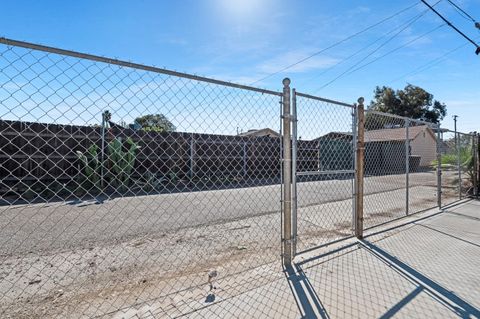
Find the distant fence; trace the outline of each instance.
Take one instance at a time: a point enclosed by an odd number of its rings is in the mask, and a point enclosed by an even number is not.
[[[273,181],[279,178],[280,139],[270,137],[251,137],[172,132],[148,132],[114,127],[108,129],[105,135],[106,144],[117,137],[124,141],[130,137],[140,148],[136,154],[132,177],[139,179],[148,178],[145,174],[154,174],[163,184],[192,182],[208,187],[208,183],[223,184],[230,182],[240,183],[248,178],[251,182],[253,178]],[[1,193],[21,193],[30,188],[35,191],[53,183],[67,185],[78,184],[84,175],[81,171],[85,168],[77,156],[77,152],[85,153],[92,144],[96,144],[101,150],[102,144],[102,127],[32,123],[17,121],[0,121],[0,156],[3,162],[0,168]],[[180,188],[176,184],[175,189]]]
[[[136,153],[134,166],[131,175],[129,192],[171,192],[254,186],[278,183],[280,179],[279,159],[281,153],[280,138],[268,136],[244,136],[222,135],[176,132],[150,132],[115,126],[107,129],[105,135],[105,146],[116,137],[123,141],[129,138],[140,147]],[[0,193],[10,199],[37,196],[40,192],[43,199],[58,196],[62,198],[69,195],[81,196],[89,191],[80,186],[85,179],[84,166],[76,152],[85,153],[92,144],[98,145],[100,155],[102,144],[102,128],[98,126],[80,126],[0,120],[0,158],[3,163],[0,167]],[[298,148],[297,171],[340,170],[347,169],[353,160],[351,138],[333,138],[328,135],[314,140],[300,140],[296,143]],[[400,154],[405,151],[404,141],[386,143],[367,142],[366,174],[384,175],[404,172],[403,155],[393,158],[389,155],[392,147]],[[328,179],[332,176],[318,176],[307,180]],[[103,190],[111,193],[119,191],[108,187]],[[104,145],[105,156],[108,160],[108,151]],[[411,164],[412,168],[419,164]]]
[[[215,188],[229,188],[278,183],[280,179],[279,159],[281,150],[279,138],[266,136],[239,136],[173,132],[146,132],[115,126],[106,130],[105,139],[106,145],[116,137],[124,141],[130,137],[140,148],[136,153],[131,185],[138,181],[137,193],[153,191],[167,192],[187,190],[203,190]],[[76,152],[85,153],[92,144],[102,147],[102,128],[98,126],[79,126],[0,120],[0,157],[3,163],[0,167],[0,184],[1,194],[10,199],[22,198],[29,199],[40,194],[39,198],[79,196],[90,192],[80,185],[85,179],[84,167]],[[321,139],[313,141],[298,141],[298,171],[304,171],[326,167],[336,167],[340,169],[351,161],[351,142]],[[146,184],[149,178],[153,178],[157,181],[151,185]],[[136,188],[132,185],[130,192]]]

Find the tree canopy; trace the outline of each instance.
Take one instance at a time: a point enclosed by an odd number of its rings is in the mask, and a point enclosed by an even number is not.
[[[161,114],[150,114],[135,118],[135,122],[141,126],[144,131],[167,132],[172,132],[176,130],[176,128],[174,124],[170,122],[170,121],[165,115]]]
[[[422,88],[409,84],[404,89],[396,90],[386,86],[381,87],[377,86],[374,92],[374,99],[370,104],[368,109],[386,113],[389,113],[410,118],[423,120],[434,123],[439,123],[447,115],[446,105],[434,99],[433,95]],[[366,121],[369,121],[369,119],[368,115]],[[372,121],[372,117],[370,117],[370,123]]]

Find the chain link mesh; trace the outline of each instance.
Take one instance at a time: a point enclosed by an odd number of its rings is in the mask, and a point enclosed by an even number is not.
[[[474,153],[475,145],[474,136],[471,134],[469,134],[458,132],[458,136],[457,140],[458,146],[458,153],[460,165],[460,190],[462,198],[466,198],[472,196],[474,193]]]
[[[352,222],[353,206],[352,202],[354,158],[353,145],[353,106],[347,106],[330,101],[317,99],[299,93],[296,97],[297,111],[297,165],[296,169],[297,179],[297,192],[298,252],[305,251],[339,239],[352,236]]]
[[[476,144],[475,139],[475,135],[451,131],[452,130],[442,130],[441,156],[442,178],[442,205],[448,205],[461,199],[474,195],[474,191],[473,187],[475,158],[473,153]]]
[[[407,150],[406,139],[406,123],[405,119],[381,113],[367,111],[365,113],[365,149],[364,206],[364,224],[366,228],[378,225],[406,215],[406,154]]]
[[[465,224],[453,213],[438,220],[409,216],[404,226],[399,218],[437,206],[440,185],[443,206],[473,194],[475,136],[445,130],[424,122],[367,110],[365,116],[364,224],[369,242],[350,240],[354,223],[354,184],[357,131],[355,106],[293,91],[292,142],[294,167],[292,224],[297,253],[308,257],[294,260],[295,271],[284,272],[281,261],[283,179],[281,163],[283,158],[282,123],[282,93],[248,87],[147,66],[32,45],[6,45],[3,38],[0,47],[0,283],[0,317],[28,318],[33,317],[63,318],[100,317],[126,318],[151,317],[245,317],[270,318],[306,316],[316,312],[346,317],[369,316],[376,306],[390,305],[413,286],[385,264],[399,265],[394,259],[387,260],[389,251],[427,272],[440,250],[426,254],[423,247],[432,247],[431,238],[448,231],[463,237],[456,229],[448,229],[449,217]],[[411,306],[410,313],[445,315],[444,310],[426,300]],[[451,289],[456,277],[441,278],[442,270],[431,273]],[[329,251],[319,255],[315,249],[329,245]],[[411,243],[417,244],[416,256],[409,255]],[[305,296],[315,299],[315,310]],[[443,171],[438,185],[437,168]],[[415,220],[414,231],[406,224]],[[388,222],[389,230],[377,228]],[[467,280],[463,286],[473,290]]]
[[[0,316],[79,317],[127,315],[146,307],[152,312],[173,317],[192,312],[215,302],[277,279],[272,270],[280,268],[280,172],[279,103],[281,94],[260,92],[75,57],[2,44],[0,48],[0,131],[2,163],[0,167],[2,205],[0,209],[1,243]]]
[[[415,213],[436,207],[438,203],[438,187],[437,157],[438,139],[437,135],[438,129],[438,125],[416,120],[414,121],[408,121],[409,129],[408,128],[409,140],[409,162],[408,169],[409,175],[408,188],[409,202],[408,213],[411,214]]]

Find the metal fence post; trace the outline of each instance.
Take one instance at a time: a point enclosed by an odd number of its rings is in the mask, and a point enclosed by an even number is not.
[[[364,143],[364,132],[365,128],[364,109],[364,98],[361,96],[358,100],[357,111],[357,127],[358,131],[357,136],[356,161],[355,166],[355,181],[356,185],[355,212],[355,236],[360,239],[364,238],[363,237],[363,190],[364,168],[364,150],[365,152]]]
[[[195,176],[195,146],[194,135],[192,132],[190,142],[190,153],[189,174],[192,182]]]
[[[104,178],[105,172],[104,174],[105,168],[105,133],[107,122],[107,114],[105,110],[103,113],[102,111],[102,117],[101,138],[101,163],[100,168],[101,172],[100,177],[101,185],[102,191],[105,187],[104,183],[105,177]]]
[[[291,191],[292,171],[291,167],[292,163],[291,142],[291,132],[290,97],[290,78],[285,78],[282,82],[284,86],[283,89],[283,150],[284,154],[283,159],[283,176],[284,180],[283,205],[283,221],[284,225],[283,230],[283,235],[284,239],[283,246],[284,249],[283,254],[283,261],[285,266],[291,266],[292,258],[291,227],[292,218]]]
[[[355,228],[356,222],[355,223],[356,213],[356,196],[357,192],[356,173],[357,150],[357,131],[358,133],[357,126],[358,122],[357,121],[358,116],[357,113],[357,107],[354,107],[352,111],[352,144],[353,162],[352,164],[354,168],[355,174],[352,185],[353,191],[352,198],[353,196],[352,219],[352,232],[355,232]]]
[[[405,120],[406,133],[405,131],[406,136],[405,143],[405,161],[406,181],[406,215],[409,215],[409,165],[410,151],[409,130],[410,121],[407,117]]]
[[[479,196],[480,188],[480,133],[477,133],[476,136],[476,143],[477,141],[476,148],[476,165],[477,179],[476,177],[477,185],[476,184],[477,191],[477,196]]]
[[[473,179],[473,193],[474,197],[476,197],[478,193],[478,187],[477,182],[478,184],[477,177],[477,162],[478,160],[477,155],[478,146],[476,143],[477,138],[477,134],[478,133],[474,132],[472,137],[472,141],[473,155],[472,153],[473,161],[473,173],[472,171]]]
[[[242,160],[243,158],[242,165],[242,175],[243,179],[246,179],[247,175],[247,143],[245,140],[243,143],[243,149]]]
[[[441,158],[442,145],[441,130],[440,125],[438,125],[437,128],[437,146],[436,150],[437,154],[436,153],[437,161],[437,206],[438,206],[440,210],[442,206],[442,200],[441,202],[442,196],[442,192],[441,188],[442,184],[442,180],[441,175],[442,177]]]
[[[296,90],[294,88],[292,91],[292,256],[295,257],[297,249],[297,189],[296,185],[297,181],[297,126]]]

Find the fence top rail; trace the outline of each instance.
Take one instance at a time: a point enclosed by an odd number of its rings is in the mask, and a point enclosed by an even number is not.
[[[425,121],[417,119],[414,119],[397,115],[395,114],[381,112],[373,110],[367,110],[369,109],[365,110],[365,113],[374,114],[382,116],[388,116],[386,117],[397,118],[406,121],[413,122],[425,125],[428,125],[435,128],[439,128],[439,124],[437,124],[430,122]]]
[[[21,47],[23,48],[72,57],[99,62],[111,64],[129,68],[137,69],[147,71],[199,81],[214,84],[226,86],[234,88],[247,90],[277,96],[282,96],[282,93],[274,91],[251,86],[234,83],[185,73],[152,66],[145,65],[121,60],[68,50],[42,45],[0,37],[0,43],[9,46]]]
[[[476,136],[476,134],[474,133],[470,133],[458,132],[460,131],[455,132],[454,130],[448,129],[443,129],[442,133],[455,133],[463,135]]]
[[[334,100],[324,98],[307,94],[298,92],[299,91],[295,91],[296,95],[302,97],[316,100],[328,103],[335,104],[351,108],[355,107],[354,106],[353,104],[350,104]]]

